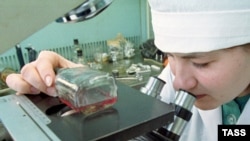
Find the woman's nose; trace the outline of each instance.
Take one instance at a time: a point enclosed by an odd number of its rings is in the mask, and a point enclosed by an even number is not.
[[[195,77],[194,78],[194,74],[191,69],[188,68],[188,66],[182,65],[175,65],[174,72],[173,72],[175,76],[173,83],[173,85],[176,91],[177,90],[182,89],[187,90],[187,91],[192,89],[196,87],[194,86],[197,86],[197,81]]]

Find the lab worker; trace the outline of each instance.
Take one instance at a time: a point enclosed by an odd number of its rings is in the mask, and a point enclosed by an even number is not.
[[[250,115],[250,101],[249,103],[250,92],[250,0],[244,0],[239,1],[231,0],[211,0],[207,1],[199,0],[148,0],[151,8],[152,20],[152,24],[155,40],[155,45],[168,56],[168,64],[159,76],[162,79],[167,81],[161,93],[161,100],[167,103],[172,103],[175,98],[175,92],[181,88],[197,96],[192,111],[193,115],[180,137],[180,141],[216,141],[218,136],[218,124],[228,125],[233,124],[250,124],[250,118],[247,117]],[[39,94],[41,91],[52,96],[56,96],[54,85],[55,74],[53,69],[65,67],[76,67],[77,65],[67,60],[61,56],[53,52],[47,51],[42,51],[36,60],[28,64],[23,67],[20,74],[12,74],[8,76],[6,81],[9,87],[17,91],[17,94]]]
[[[214,141],[218,140],[218,125],[241,124],[250,124],[250,102],[249,98],[250,94],[250,66],[249,68],[250,54],[250,0],[244,0],[240,2],[232,0],[223,0],[219,1],[215,0],[206,1],[198,0],[149,0],[152,14],[152,22],[156,45],[159,49],[167,54],[169,63],[159,76],[166,84],[161,93],[162,101],[169,103],[173,103],[175,98],[175,92],[179,89],[184,89],[196,95],[197,99],[192,110],[193,115],[180,137],[180,141]]]

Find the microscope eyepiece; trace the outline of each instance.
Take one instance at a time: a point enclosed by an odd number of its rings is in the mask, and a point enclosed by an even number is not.
[[[155,76],[151,76],[153,77],[150,77],[147,83],[144,87],[141,87],[140,91],[143,93],[151,96],[158,99],[161,99],[160,96],[161,91],[165,84],[165,81],[164,81],[159,78]]]
[[[191,93],[184,90],[179,90],[178,92],[177,90],[177,95],[175,101],[175,117],[174,121],[167,129],[166,133],[166,137],[172,140],[173,141],[178,141],[182,133],[185,128],[186,124],[188,123],[191,118],[192,114],[191,110],[194,104],[196,97]]]
[[[176,97],[174,103],[174,109],[175,113],[174,120],[170,125],[162,127],[147,134],[150,138],[154,138],[154,140],[158,140],[163,141],[161,140],[168,141],[178,141],[182,133],[186,126],[186,125],[190,120],[192,116],[192,112],[191,111],[195,101],[196,97],[191,93],[182,89],[181,89],[176,92]],[[139,90],[143,93],[151,96],[158,99],[161,99],[160,94],[166,82],[162,80],[156,76],[152,76],[144,87],[143,87]]]

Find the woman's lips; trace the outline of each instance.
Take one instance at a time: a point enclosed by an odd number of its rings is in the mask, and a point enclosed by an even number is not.
[[[196,95],[196,99],[200,99],[206,96],[206,94],[199,94],[201,95]]]

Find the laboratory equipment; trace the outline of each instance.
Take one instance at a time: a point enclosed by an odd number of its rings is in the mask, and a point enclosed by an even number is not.
[[[158,99],[161,99],[160,94],[165,84],[165,81],[162,80],[156,76],[151,76],[153,77],[150,77],[147,83],[144,87],[141,87],[140,91],[143,93],[151,96]]]
[[[177,95],[174,102],[175,106],[175,119],[173,123],[167,127],[166,136],[173,141],[178,141],[182,133],[185,128],[187,123],[188,123],[192,116],[192,112],[191,111],[195,101],[196,97],[191,93],[184,90],[180,90],[176,93]]]
[[[105,9],[111,4],[113,0],[74,0],[68,1],[56,0],[50,1],[52,0],[42,0],[44,1],[35,0],[29,1],[31,0],[14,1],[0,0],[1,3],[0,8],[0,18],[1,16],[0,25],[0,36],[1,44],[0,53],[2,53],[16,45],[26,38],[44,27],[50,23],[55,20],[60,23],[69,23],[83,21],[92,18],[97,15]]]
[[[60,69],[57,74],[55,82],[55,86],[57,91],[58,96],[60,100],[71,108],[75,110],[83,113],[87,115],[95,113],[110,107],[116,103],[117,99],[117,86],[114,78],[107,73],[86,67],[78,67],[76,68],[70,68]]]
[[[156,138],[160,140],[167,141],[178,141],[182,133],[185,128],[187,123],[188,123],[192,116],[192,112],[191,111],[195,101],[196,97],[191,93],[181,89],[177,91],[176,90],[176,95],[175,100],[173,104],[175,108],[175,118],[173,122],[169,125],[165,127],[160,128],[149,133],[146,135],[150,138],[151,137]],[[160,95],[165,84],[165,81],[162,80],[156,76],[152,76],[144,87],[141,88],[140,91],[145,94],[149,95],[157,99],[161,99]]]
[[[53,106],[61,104],[61,101],[57,98],[42,94],[38,95],[8,95],[0,98],[0,114],[1,120],[13,139],[17,141],[36,140],[40,139],[44,141],[51,140],[55,141],[60,140],[82,141],[97,140],[105,141],[116,140],[125,141],[153,130],[173,122],[174,118],[174,109],[172,105],[167,104],[149,96],[143,94],[136,90],[121,83],[117,82],[118,92],[117,91],[118,97],[117,102],[111,107],[99,112],[89,115],[85,115],[81,113],[77,113],[63,117],[57,114],[47,115],[45,111]]]

